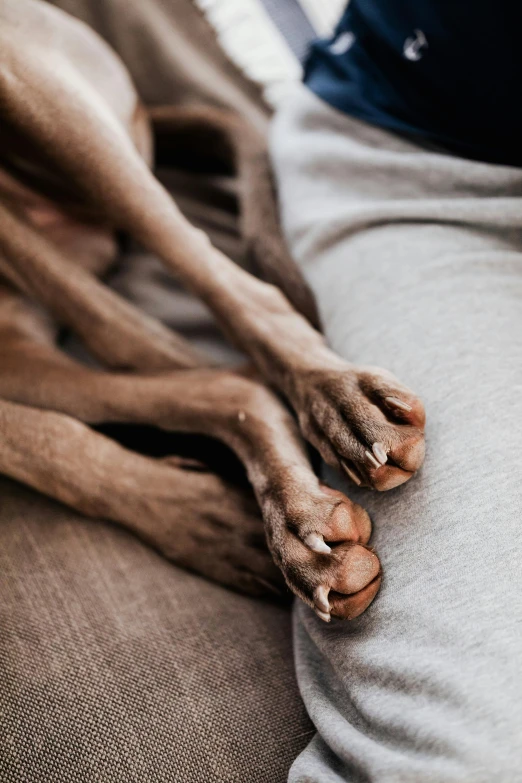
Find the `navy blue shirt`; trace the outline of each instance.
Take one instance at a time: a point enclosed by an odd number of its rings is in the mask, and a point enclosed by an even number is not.
[[[332,39],[314,43],[305,64],[305,82],[312,91],[338,109],[368,122],[396,131],[419,136],[459,155],[490,162],[522,166],[522,0],[357,0],[351,0]]]

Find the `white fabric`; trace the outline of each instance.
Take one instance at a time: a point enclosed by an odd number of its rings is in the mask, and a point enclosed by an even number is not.
[[[302,79],[302,67],[285,39],[265,9],[261,0],[194,0],[216,31],[220,43],[228,57],[251,79],[263,87],[264,96],[269,105],[276,107],[282,103],[294,83]],[[297,0],[311,23],[318,37],[325,37],[331,34],[345,4],[345,0]]]

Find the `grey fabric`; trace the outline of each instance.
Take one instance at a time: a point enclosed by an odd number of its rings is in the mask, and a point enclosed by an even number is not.
[[[115,526],[90,521],[3,478],[0,482],[0,780],[4,783],[201,783],[283,783],[293,757],[311,733],[295,686],[288,611],[235,594],[176,568],[125,531]]]
[[[420,474],[401,488],[381,494],[341,487],[370,511],[374,524],[373,544],[381,557],[385,575],[380,595],[366,613],[350,624],[337,621],[327,626],[301,605],[295,613],[296,660],[301,693],[319,733],[291,767],[290,783],[492,783],[522,782],[522,623],[521,576],[522,546],[521,450],[522,392],[522,170],[461,160],[343,116],[300,86],[277,115],[271,138],[286,233],[292,249],[317,294],[329,341],[335,350],[353,362],[385,366],[420,394],[427,406],[427,459]]]
[[[316,36],[314,29],[312,25],[297,0],[261,0],[262,4],[286,40],[295,55],[299,60],[303,60],[307,52],[310,43]]]

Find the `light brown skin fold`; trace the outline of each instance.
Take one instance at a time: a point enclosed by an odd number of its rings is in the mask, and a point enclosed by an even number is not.
[[[372,600],[380,585],[380,562],[367,545],[371,530],[367,513],[343,495],[321,485],[311,469],[298,427],[269,386],[284,395],[296,413],[301,431],[330,465],[343,468],[356,483],[384,490],[407,481],[422,464],[424,413],[420,400],[386,371],[352,366],[331,352],[311,323],[319,323],[312,296],[285,249],[277,219],[263,139],[223,113],[156,111],[161,151],[176,150],[188,128],[211,131],[220,163],[235,166],[244,180],[242,208],[244,232],[267,282],[256,279],[235,265],[188,223],[149,169],[151,144],[148,121],[121,62],[93,32],[47,4],[32,0],[0,0],[0,196],[0,272],[6,280],[0,291],[0,471],[93,516],[101,516],[128,526],[175,561],[228,585],[255,594],[280,589],[279,578],[259,543],[259,520],[252,499],[211,475],[132,454],[85,425],[127,421],[210,435],[230,445],[245,466],[263,518],[269,548],[288,585],[324,619],[357,616]],[[120,298],[95,277],[111,264],[114,229],[126,231],[156,254],[213,311],[225,334],[250,357],[262,382],[205,366],[207,362],[179,337]],[[93,371],[69,359],[56,347],[54,325],[34,303],[77,334],[108,371]]]

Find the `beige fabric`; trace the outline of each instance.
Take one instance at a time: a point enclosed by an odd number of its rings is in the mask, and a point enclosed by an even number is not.
[[[9,481],[0,478],[0,780],[4,783],[130,783],[283,783],[293,758],[304,748],[313,733],[297,692],[293,670],[288,611],[244,598],[176,568],[121,529],[104,523],[91,522]],[[60,0],[56,4],[94,24],[120,52],[148,103],[206,101],[235,107],[263,125],[268,114],[257,89],[247,81],[223,57],[205,20],[188,0]],[[217,334],[208,312],[182,292],[154,258],[136,248],[129,248],[113,278],[114,288],[200,343],[219,359],[233,356]],[[169,172],[166,182],[189,218],[209,232],[213,241],[238,261],[242,261],[242,245],[236,226],[234,183]]]
[[[311,738],[294,682],[288,611],[252,601],[176,569],[125,531],[107,524],[91,522],[8,481],[0,480],[1,513],[0,530],[0,777],[1,783],[129,783],[173,783],[282,783],[295,754]]]

